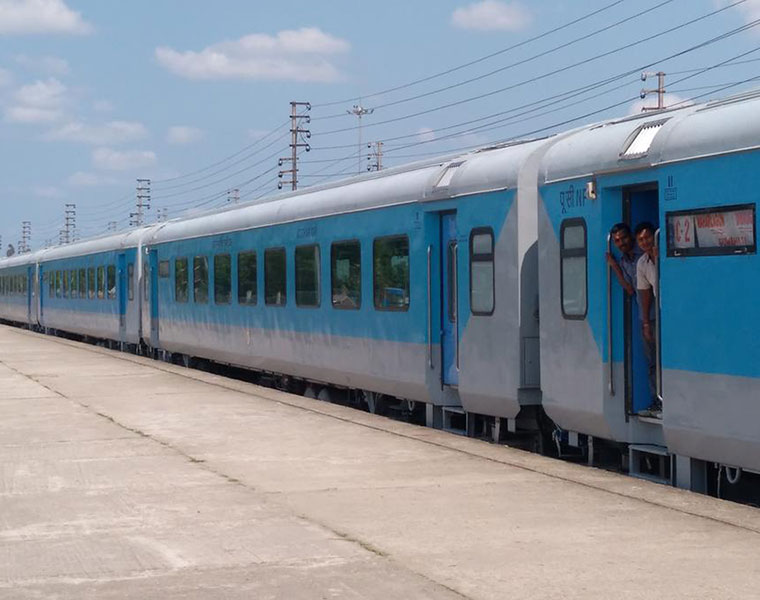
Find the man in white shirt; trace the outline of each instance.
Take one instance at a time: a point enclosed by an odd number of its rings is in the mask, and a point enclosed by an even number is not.
[[[656,376],[656,342],[655,321],[657,317],[656,305],[658,296],[657,248],[655,244],[655,228],[651,223],[645,222],[638,225],[635,230],[635,236],[642,253],[636,265],[637,280],[636,285],[640,302],[642,333],[644,344],[644,352],[648,362],[649,370],[649,385],[652,402],[647,410],[650,415],[660,416],[662,408],[662,403],[658,396]]]

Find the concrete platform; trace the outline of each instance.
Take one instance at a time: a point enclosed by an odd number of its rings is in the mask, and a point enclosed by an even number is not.
[[[117,598],[340,599],[643,598],[755,598],[760,592],[760,511],[638,480],[398,422],[208,374],[0,326],[0,598],[113,599]]]

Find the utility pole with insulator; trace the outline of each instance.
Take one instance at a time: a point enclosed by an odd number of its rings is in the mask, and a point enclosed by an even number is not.
[[[362,117],[366,115],[374,113],[374,108],[368,109],[359,105],[354,105],[351,110],[345,111],[349,114],[357,116],[358,120],[358,152],[359,156],[358,161],[358,173],[360,174],[362,170],[361,164],[362,146]]]
[[[65,206],[65,213],[64,228],[62,233],[61,244],[68,244],[74,241],[74,233],[76,229],[76,205],[72,203],[67,203]]]
[[[118,225],[117,221],[109,221],[107,225],[107,231],[110,232],[116,232],[117,230],[117,225]]]
[[[305,114],[298,114],[298,108],[303,106],[308,113],[312,105],[308,102],[304,102],[290,101],[291,113],[290,117],[291,121],[291,141],[290,145],[291,151],[291,156],[278,159],[278,166],[282,167],[287,162],[291,164],[291,169],[281,169],[278,173],[279,180],[277,189],[282,189],[285,184],[291,184],[291,189],[296,191],[298,180],[298,168],[297,164],[298,154],[298,149],[302,147],[306,152],[310,152],[310,145],[305,141],[311,137],[311,130],[300,127],[302,123],[310,124],[310,116]],[[291,179],[284,179],[285,175],[289,175]]]
[[[238,188],[234,188],[227,191],[227,203],[232,203],[237,204],[240,200],[240,191]]]
[[[646,81],[648,77],[658,76],[658,85],[657,89],[642,89],[640,95],[641,99],[646,99],[648,95],[656,93],[658,98],[657,107],[642,107],[642,112],[653,111],[660,111],[665,109],[665,79],[666,73],[659,71],[661,72],[643,72],[641,76],[641,81]]]
[[[22,237],[19,248],[19,253],[27,253],[31,251],[31,221],[22,221]]]
[[[160,222],[164,222],[168,220],[168,208],[166,207],[162,207],[157,210],[157,221]]]
[[[370,151],[367,157],[368,162],[367,171],[378,171],[382,170],[383,146],[383,142],[379,141],[373,143],[369,143],[367,147]]]
[[[151,192],[151,179],[137,179],[136,196],[136,211],[130,214],[130,227],[139,227],[143,225],[145,221],[145,211],[150,210]]]

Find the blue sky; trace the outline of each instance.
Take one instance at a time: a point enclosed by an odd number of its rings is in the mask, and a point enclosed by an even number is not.
[[[66,203],[76,204],[79,237],[103,234],[111,220],[126,228],[135,202],[136,178],[150,178],[153,201],[146,221],[155,221],[161,208],[170,218],[223,205],[237,193],[244,202],[277,191],[278,157],[289,155],[286,125],[291,100],[311,102],[311,152],[300,154],[300,187],[366,170],[366,142],[384,141],[384,167],[436,154],[518,137],[534,136],[640,110],[639,91],[655,82],[640,82],[641,67],[668,72],[668,103],[725,96],[760,86],[760,57],[760,0],[482,0],[386,0],[374,3],[237,0],[133,0],[129,2],[94,0],[0,0],[0,225],[3,248],[20,240],[22,220],[32,221],[32,249],[58,240]],[[346,112],[356,104],[376,110],[362,118],[361,148],[357,117]],[[728,32],[736,33],[698,49],[690,48]]]

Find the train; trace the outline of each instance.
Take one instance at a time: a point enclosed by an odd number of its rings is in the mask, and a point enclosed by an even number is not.
[[[715,493],[714,474],[719,482],[760,481],[760,259],[757,255],[756,209],[760,179],[760,91],[704,103],[612,119],[541,138],[504,143],[391,168],[208,212],[0,260],[0,320],[46,332],[77,336],[156,356],[202,360],[262,374],[313,397],[349,396],[371,410],[400,406],[433,427],[499,439],[531,435],[539,449],[583,456],[592,464],[611,454],[629,474],[704,493]],[[617,256],[609,231],[620,222],[633,227],[646,221],[656,230],[658,289],[656,296],[656,393],[662,404],[661,414],[649,413],[649,364],[644,356],[636,303],[615,280],[607,255]]]

